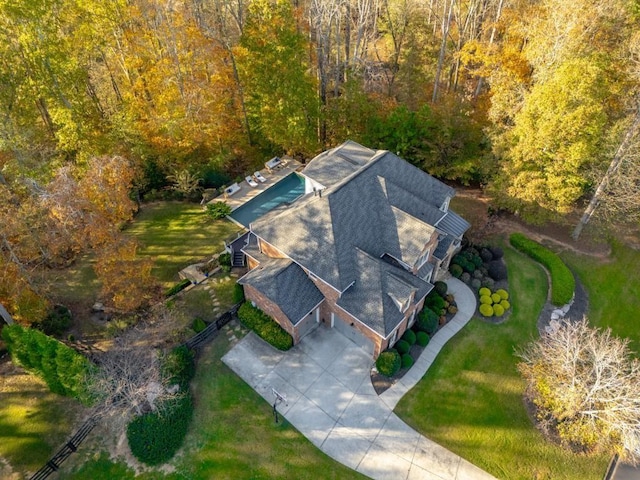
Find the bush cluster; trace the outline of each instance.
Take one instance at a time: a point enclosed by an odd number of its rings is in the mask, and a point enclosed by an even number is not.
[[[409,352],[411,345],[410,347],[409,343],[404,340],[401,340],[397,341],[394,347],[400,355],[403,355]]]
[[[402,340],[406,341],[410,346],[414,345],[416,342],[416,333],[409,329],[407,330],[406,330],[402,337]]]
[[[166,290],[165,295],[167,298],[172,296],[176,294],[184,289],[191,284],[190,280],[186,279],[183,280],[172,287]]]
[[[283,329],[278,323],[259,309],[255,307],[249,302],[245,302],[238,310],[237,314],[239,319],[244,326],[252,330],[263,339],[279,350],[287,351],[293,346],[293,340],[290,334]]]
[[[401,358],[397,351],[393,350],[386,350],[379,355],[376,361],[376,367],[379,373],[387,377],[391,377],[397,373],[401,366]]]
[[[512,246],[540,263],[546,267],[550,273],[551,279],[551,300],[554,305],[561,306],[570,302],[573,297],[575,289],[575,279],[572,273],[569,269],[557,255],[540,244],[519,233],[515,233],[510,236],[510,241]]]
[[[425,332],[423,331],[418,331],[416,335],[416,341],[419,346],[424,347],[428,344],[430,339],[429,335]]]
[[[17,324],[3,327],[2,336],[14,361],[43,379],[47,384],[50,390],[55,393],[76,398],[86,405],[92,401],[86,387],[86,378],[91,372],[94,367],[89,360],[79,353],[62,343],[38,330],[23,327]]]
[[[416,330],[426,333],[430,335],[436,331],[438,324],[439,316],[429,308],[425,307],[418,315],[418,318],[415,325]]]
[[[71,313],[69,309],[62,305],[56,305],[50,313],[40,322],[33,324],[34,327],[42,331],[47,335],[58,336],[62,335],[71,325]]]
[[[503,289],[499,289],[495,292],[492,292],[489,288],[483,287],[478,292],[480,301],[479,312],[485,317],[497,316],[498,317],[504,315],[505,311],[510,308],[510,304],[508,301],[509,295],[507,291]]]
[[[212,203],[208,203],[206,207],[206,213],[210,218],[214,220],[224,218],[229,215],[230,215],[232,210],[230,206],[225,202],[221,201],[217,201]]]

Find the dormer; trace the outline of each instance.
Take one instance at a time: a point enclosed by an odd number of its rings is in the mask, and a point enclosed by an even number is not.
[[[446,213],[448,211],[449,205],[451,198],[448,194],[440,207],[440,210]]]
[[[405,313],[409,309],[415,298],[416,289],[394,275],[388,274],[386,279],[387,295],[391,298],[398,309],[401,313]]]

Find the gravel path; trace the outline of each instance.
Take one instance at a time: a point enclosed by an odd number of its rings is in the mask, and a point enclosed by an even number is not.
[[[575,283],[575,293],[573,302],[570,309],[564,318],[569,321],[577,321],[583,318],[587,313],[589,304],[588,295],[581,281],[574,273]],[[554,306],[548,299],[538,318],[537,326],[540,333],[544,332],[546,327],[550,324],[551,316],[552,312],[561,307]]]

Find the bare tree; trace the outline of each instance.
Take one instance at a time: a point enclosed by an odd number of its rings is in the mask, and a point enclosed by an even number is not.
[[[628,340],[613,336],[610,329],[602,330],[589,327],[587,319],[580,321],[559,323],[552,331],[543,333],[540,339],[527,345],[518,355],[523,361],[517,366],[528,384],[526,394],[538,409],[537,416],[541,425],[560,437],[566,445],[589,451],[612,451],[620,454],[622,458],[634,462],[640,459],[640,361],[632,356]]]

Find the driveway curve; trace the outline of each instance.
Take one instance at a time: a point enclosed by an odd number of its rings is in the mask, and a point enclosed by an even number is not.
[[[459,312],[448,324],[437,332],[409,372],[392,387],[378,397],[370,381],[371,356],[334,329],[319,327],[288,352],[277,351],[252,333],[246,336],[221,359],[270,404],[274,403],[274,390],[287,399],[278,405],[278,411],[317,447],[339,462],[373,479],[412,480],[482,480],[494,477],[415,431],[392,412],[398,402],[423,376],[445,343],[463,327],[474,314],[476,305],[474,295],[465,284],[454,278],[446,281],[457,302]]]

